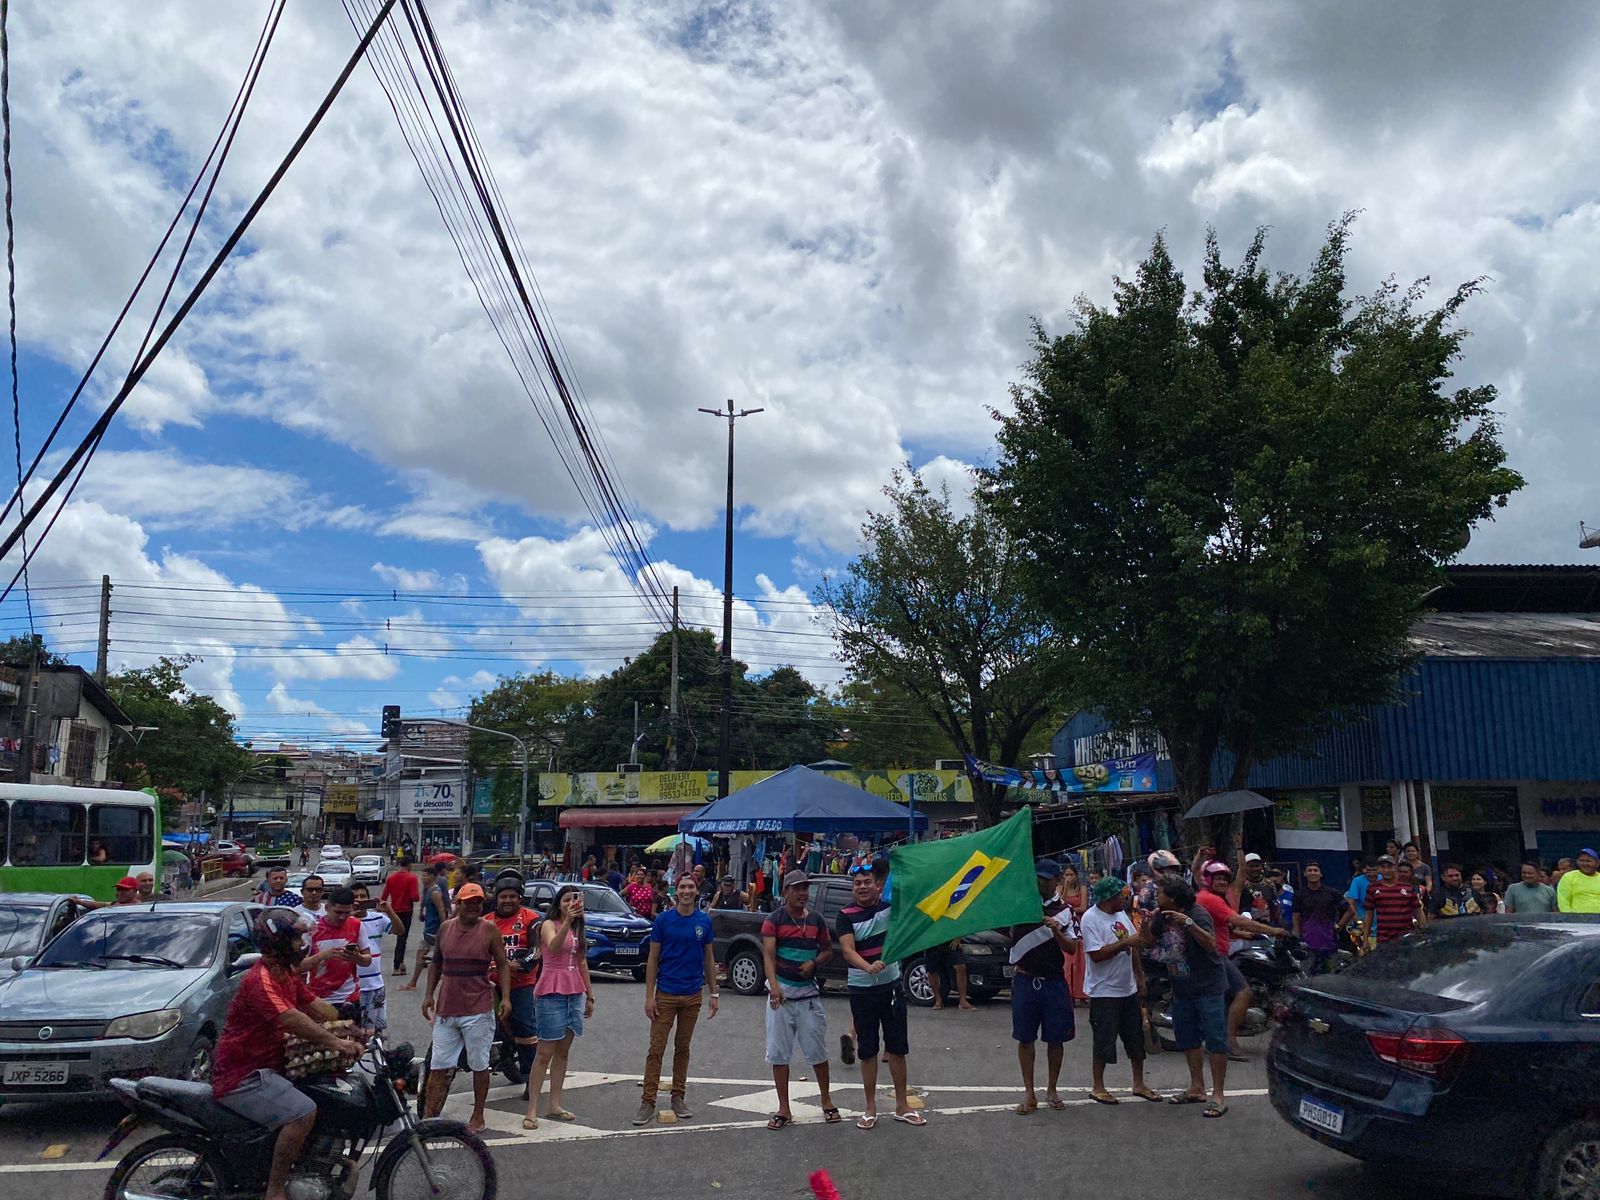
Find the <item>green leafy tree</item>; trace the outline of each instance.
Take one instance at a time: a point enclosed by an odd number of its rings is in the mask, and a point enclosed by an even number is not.
[[[472,701],[469,723],[502,731],[523,739],[528,755],[530,804],[536,802],[538,773],[547,766],[559,769],[567,756],[567,740],[572,730],[588,718],[588,705],[595,689],[593,681],[547,671],[499,677],[495,685]],[[475,733],[469,739],[469,762],[476,775],[494,777],[494,818],[502,820],[514,817],[521,800],[521,763],[517,745],[506,739]]]
[[[249,752],[237,742],[232,715],[211,696],[192,691],[184,679],[185,669],[201,660],[189,654],[176,658],[163,657],[149,667],[121,672],[108,678],[107,691],[137,726],[153,727],[141,732],[137,742],[120,737],[112,744],[110,769],[113,777],[142,786],[176,789],[191,798],[203,792],[219,804],[229,786],[252,764]]]
[[[754,680],[742,680],[735,686],[733,740],[736,747],[742,740],[744,753],[740,760],[753,769],[782,769],[792,765],[815,762],[828,756],[828,745],[838,730],[831,709],[820,692],[793,666],[781,666]]]
[[[1159,235],[1133,280],[1118,280],[1110,309],[1079,300],[1075,329],[1054,338],[1036,326],[1035,356],[1000,428],[1001,459],[985,481],[987,502],[1027,555],[1025,591],[1070,639],[1083,696],[1118,728],[1160,733],[1185,803],[1204,795],[1216,751],[1232,752],[1232,784],[1241,786],[1254,762],[1297,749],[1367,704],[1392,700],[1397,677],[1408,662],[1407,630],[1473,523],[1487,516],[1524,482],[1504,465],[1490,386],[1447,387],[1465,335],[1456,318],[1478,285],[1462,285],[1439,308],[1424,308],[1422,284],[1403,290],[1389,282],[1364,299],[1344,295],[1349,218],[1337,222],[1306,277],[1268,274],[1259,232],[1238,267],[1224,265],[1214,235],[1208,239],[1202,288],[1191,296]]]
[[[71,665],[67,658],[48,649],[44,637],[36,633],[19,635],[0,641],[0,663],[20,667],[28,666],[36,654],[39,667],[65,667]]]
[[[870,678],[901,693],[936,722],[959,753],[1013,766],[1040,722],[1057,708],[1064,688],[1063,659],[1050,626],[1020,586],[1021,548],[991,513],[981,507],[966,517],[954,514],[947,491],[932,493],[917,476],[897,473],[886,491],[889,510],[871,515],[862,528],[866,549],[841,577],[824,579],[817,596],[831,610],[841,657],[857,678]],[[980,779],[972,782],[980,826],[998,821],[1002,791]]]
[[[858,765],[891,769],[930,767],[936,759],[957,757],[953,741],[927,710],[893,681],[859,677],[846,681],[831,702],[833,719],[841,732],[841,756]]]

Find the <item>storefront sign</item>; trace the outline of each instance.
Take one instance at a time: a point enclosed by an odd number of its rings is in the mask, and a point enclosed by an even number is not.
[[[1275,807],[1275,825],[1278,830],[1307,831],[1342,831],[1342,816],[1340,792],[1336,789],[1303,789],[1275,791],[1273,795]]]
[[[1600,820],[1600,794],[1591,795],[1552,797],[1540,798],[1539,811],[1542,817],[1561,819],[1571,819],[1580,818]]]
[[[588,806],[673,804],[680,805],[705,803],[717,798],[717,775],[715,771],[673,772],[588,772],[565,774],[540,773],[537,782],[539,804],[545,806]],[[853,768],[827,771],[829,777],[860,788],[882,798],[903,803],[913,794],[919,804],[935,802],[972,803],[971,781],[964,771],[896,771]],[[731,773],[730,791],[737,791],[772,777],[777,771],[735,771]],[[530,780],[530,806],[534,801],[532,791],[535,784]]]
[[[462,815],[465,789],[463,779],[455,778],[404,781],[399,784],[399,817],[403,820],[411,819],[436,820],[458,818]]]
[[[357,809],[358,788],[353,784],[328,784],[325,788],[322,806],[323,814],[334,815],[354,815]]]
[[[1385,784],[1380,786],[1362,786],[1359,790],[1362,826],[1364,831],[1378,831],[1391,830],[1395,827],[1391,788]]]
[[[1071,794],[1119,792],[1150,793],[1156,791],[1156,754],[1149,753],[1060,769],[1024,769],[1003,767],[967,758],[968,771],[991,783],[1022,790],[1039,790]]]
[[[1481,787],[1433,786],[1431,794],[1435,825],[1439,829],[1464,832],[1500,829],[1519,829],[1521,825],[1517,787]]]

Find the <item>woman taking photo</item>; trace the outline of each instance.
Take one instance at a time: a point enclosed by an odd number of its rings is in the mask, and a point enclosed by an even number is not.
[[[571,1122],[575,1115],[561,1107],[560,1102],[572,1040],[582,1034],[584,1020],[593,1014],[594,994],[588,965],[582,888],[568,884],[558,891],[546,917],[539,927],[543,967],[535,990],[535,1014],[538,1048],[528,1081],[528,1108],[521,1126],[530,1130],[538,1128],[540,1094],[548,1072],[550,1087],[549,1107],[543,1115],[550,1119]]]

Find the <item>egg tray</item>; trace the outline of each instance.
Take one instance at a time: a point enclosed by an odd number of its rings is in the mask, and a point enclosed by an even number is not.
[[[295,1080],[318,1076],[339,1075],[344,1073],[353,1065],[355,1060],[339,1051],[306,1040],[293,1033],[285,1033],[284,1038],[285,1065],[284,1073],[288,1078]],[[325,1028],[339,1037],[348,1039],[354,1036],[355,1022],[348,1020],[336,1020],[323,1023]]]

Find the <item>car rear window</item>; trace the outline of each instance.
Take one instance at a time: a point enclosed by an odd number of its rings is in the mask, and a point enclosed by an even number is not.
[[[1440,928],[1429,928],[1387,945],[1350,967],[1345,976],[1371,983],[1388,983],[1411,991],[1469,1004],[1481,1003],[1510,984],[1567,941],[1571,935],[1558,930],[1468,919]]]

